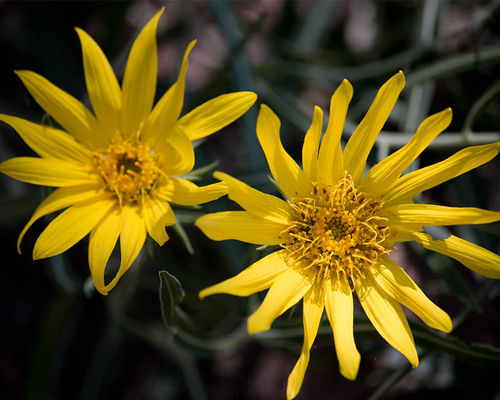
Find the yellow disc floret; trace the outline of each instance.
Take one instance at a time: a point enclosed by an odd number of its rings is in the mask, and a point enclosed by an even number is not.
[[[121,141],[112,140],[109,145],[107,151],[97,152],[94,155],[98,171],[103,180],[106,190],[115,193],[121,206],[126,204],[131,205],[143,205],[145,197],[150,196],[160,181],[167,179],[159,167],[159,156],[152,152],[147,144],[141,144],[139,138],[132,142],[127,140]]]
[[[369,198],[363,191],[356,188],[350,175],[345,172],[342,178],[335,186],[315,183],[308,198],[292,199],[290,206],[292,210],[292,216],[289,227],[283,232],[283,236],[287,238],[287,243],[281,245],[287,251],[286,260],[291,264],[305,269],[314,268],[315,276],[319,278],[336,278],[352,285],[356,277],[363,276],[365,267],[378,263],[380,256],[388,254],[391,250],[385,246],[386,239],[390,233],[390,228],[384,225],[384,218],[377,215],[378,211],[382,208],[383,203]]]

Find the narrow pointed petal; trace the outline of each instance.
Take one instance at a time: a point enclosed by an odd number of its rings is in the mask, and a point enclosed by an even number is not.
[[[199,292],[199,296],[201,299],[214,294],[228,294],[245,297],[269,288],[282,273],[289,268],[284,260],[282,251],[277,251],[266,256],[253,264],[237,275],[231,278],[217,284],[209,287]]]
[[[416,241],[426,248],[432,251],[443,254],[456,260],[473,271],[489,278],[496,279],[500,279],[500,256],[479,246],[453,235],[443,240],[435,240],[429,235],[422,233],[412,233],[408,238]]]
[[[261,192],[230,176],[221,172],[215,172],[214,177],[224,182],[227,186],[229,190],[229,198],[237,203],[250,213],[258,217],[284,225],[288,223],[291,215],[290,207],[288,203],[274,196]]]
[[[100,134],[110,139],[115,135],[115,131],[119,125],[119,115],[121,107],[121,90],[116,77],[109,62],[99,46],[86,32],[79,28],[75,28],[81,42],[86,85],[90,101],[95,115],[100,124],[101,128]]]
[[[375,196],[379,196],[391,188],[404,171],[440,133],[446,129],[451,122],[452,116],[452,112],[450,108],[426,118],[420,125],[412,139],[403,147],[386,158],[369,170],[362,180],[360,184],[364,186],[367,193],[371,193]]]
[[[384,292],[378,285],[369,272],[362,278],[356,282],[356,292],[363,308],[368,317],[381,336],[392,346],[403,354],[414,367],[418,366],[418,356],[412,334],[406,318],[398,302]]]
[[[102,185],[88,185],[84,186],[73,186],[65,188],[58,188],[42,201],[35,211],[33,215],[23,229],[18,238],[17,247],[19,253],[21,254],[20,247],[23,237],[32,224],[42,217],[49,214],[71,206],[78,203],[92,199],[98,199],[102,196],[99,190]]]
[[[105,286],[104,291],[108,292],[112,290],[118,282],[121,277],[130,267],[137,257],[143,246],[146,239],[147,233],[145,224],[142,218],[138,213],[137,209],[133,207],[122,207],[121,218],[122,222],[121,226],[120,239],[121,261],[118,273],[109,284]]]
[[[319,154],[318,167],[318,176],[320,181],[332,185],[336,184],[344,172],[343,157],[340,143],[343,131],[349,104],[353,95],[353,89],[351,84],[345,79],[334,93],[331,99],[330,108],[330,114],[327,129],[323,138]]]
[[[355,380],[358,372],[361,357],[358,351],[354,340],[353,325],[354,312],[352,291],[348,283],[333,282],[329,279],[325,294],[325,300],[327,315],[332,328],[337,356],[339,364],[340,373],[348,379]]]
[[[374,272],[374,278],[383,290],[393,298],[415,313],[424,323],[433,328],[446,332],[450,332],[452,328],[452,323],[450,317],[430,300],[404,271],[401,267],[388,258],[384,257],[382,263],[378,269],[376,275]]]
[[[97,176],[87,171],[85,166],[60,160],[36,158],[37,157],[17,157],[6,161],[0,164],[0,172],[1,172],[15,179],[25,182],[43,186],[62,187],[90,184],[94,184],[97,180]]]
[[[317,176],[318,158],[319,146],[323,125],[323,112],[319,106],[315,106],[313,119],[310,127],[305,136],[302,152],[303,171],[309,180],[315,182],[317,181]]]
[[[293,268],[288,268],[277,278],[269,290],[262,304],[248,319],[248,330],[250,334],[253,334],[270,329],[271,325],[274,320],[299,301],[307,292],[311,287],[312,277],[309,277]]]
[[[476,224],[485,224],[495,222],[500,220],[500,212],[491,211],[470,207],[453,207],[425,204],[402,204],[383,209],[379,215],[387,218],[389,225],[394,224],[416,224],[424,226],[441,226]],[[384,225],[388,222],[384,221]]]
[[[143,210],[146,227],[149,234],[161,247],[169,238],[168,234],[166,232],[165,227],[172,225],[176,222],[176,217],[171,207],[168,202],[157,200],[158,201],[151,200],[149,204]]]
[[[245,113],[255,102],[257,98],[256,94],[252,92],[236,92],[222,95],[206,102],[196,108],[178,120],[177,127],[184,131],[188,138],[192,141],[206,137],[218,131],[233,122]]]
[[[38,104],[68,132],[80,142],[92,149],[101,144],[103,139],[99,131],[99,124],[91,112],[78,100],[64,91],[55,86],[42,76],[30,71],[16,71],[25,86]]]
[[[185,77],[188,66],[188,57],[192,49],[196,43],[196,39],[188,45],[184,55],[178,79],[160,99],[150,114],[143,128],[143,134],[146,139],[152,138],[157,142],[168,139],[173,132],[176,125],[184,103],[185,81]],[[186,137],[186,133],[182,132]]]
[[[27,145],[43,158],[50,158],[77,163],[91,163],[92,159],[92,153],[85,147],[76,141],[74,137],[61,130],[44,125],[36,124],[23,119],[11,116],[0,114],[0,119],[15,129]]]
[[[105,270],[112,252],[116,245],[119,236],[121,223],[121,214],[119,210],[114,210],[107,214],[96,226],[90,233],[88,257],[90,270],[94,285],[99,292],[104,295],[108,294],[105,282]]]
[[[187,206],[202,204],[215,200],[228,193],[227,186],[221,182],[199,187],[190,181],[178,178],[170,178],[166,185],[161,191],[160,196],[167,201],[180,205]]]
[[[382,129],[394,106],[405,84],[404,74],[400,71],[383,85],[380,89],[373,103],[365,116],[352,135],[345,148],[344,153],[344,169],[348,171],[356,183],[359,182],[364,172],[367,158],[372,148],[376,138]]]
[[[151,111],[155,95],[158,63],[157,57],[156,32],[158,21],[164,9],[161,9],[146,25],[139,34],[132,47],[129,55],[124,75],[122,86],[122,104],[121,121],[122,133],[126,136],[134,133],[138,131],[141,123],[145,121]]]
[[[300,390],[309,361],[311,348],[317,335],[318,330],[324,309],[324,288],[321,284],[316,284],[304,295],[303,308],[304,342],[299,359],[291,373],[288,379],[287,388],[287,399],[291,400],[296,397]]]
[[[500,150],[500,142],[485,145],[473,146],[464,149],[458,152],[441,162],[420,169],[407,174],[400,178],[388,192],[384,195],[385,199],[385,207],[387,207],[404,202],[410,202],[415,194],[420,193],[471,170],[489,161],[497,155]]]
[[[222,240],[239,240],[248,243],[263,245],[277,245],[285,241],[280,235],[288,226],[257,217],[245,211],[228,211],[226,212],[221,212],[204,215],[196,220],[195,225],[201,229],[206,236],[213,240],[219,241]]]
[[[270,108],[262,104],[257,121],[257,134],[259,141],[266,156],[271,172],[276,182],[285,195],[291,199],[299,197],[303,198],[309,195],[311,190],[311,183],[307,177],[297,164],[284,149],[280,140],[280,122],[278,118]]]
[[[65,210],[51,222],[38,238],[34,246],[33,255],[33,259],[40,259],[50,257],[61,253],[67,250],[78,242],[90,232],[104,216],[108,214],[115,204],[106,193],[99,199],[93,199],[89,201],[80,202]]]

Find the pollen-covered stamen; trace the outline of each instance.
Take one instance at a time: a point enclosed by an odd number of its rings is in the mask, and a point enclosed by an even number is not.
[[[292,210],[291,224],[282,234],[288,241],[281,246],[287,250],[287,261],[292,265],[298,265],[306,269],[314,268],[317,277],[322,278],[334,277],[345,282],[356,282],[354,278],[363,276],[366,267],[378,262],[381,255],[387,255],[391,250],[385,246],[386,239],[390,233],[389,227],[383,226],[385,218],[378,216],[378,212],[384,203],[368,198],[362,190],[356,189],[350,175],[345,172],[343,178],[334,186],[328,185],[314,184],[309,198],[294,199],[289,203]]]
[[[118,144],[116,140],[112,140],[107,150],[94,153],[97,169],[101,176],[106,189],[115,193],[121,206],[128,204],[135,204],[142,205],[145,197],[150,195],[161,180],[166,179],[159,167],[159,157],[151,150],[147,144],[141,144],[138,138],[134,143],[127,141],[123,141]]]

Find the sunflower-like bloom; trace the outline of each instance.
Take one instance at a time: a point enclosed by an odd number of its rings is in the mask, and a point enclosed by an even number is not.
[[[35,100],[64,130],[31,122],[12,116],[0,115],[0,119],[14,128],[24,140],[40,157],[21,157],[8,160],[0,164],[0,171],[16,179],[34,184],[57,187],[38,207],[19,237],[18,248],[27,229],[42,216],[64,209],[39,236],[33,249],[33,259],[40,259],[62,253],[90,233],[89,250],[89,266],[96,289],[105,295],[111,290],[136,258],[144,243],[148,233],[160,246],[169,239],[164,227],[174,224],[176,219],[169,203],[188,206],[212,201],[227,193],[227,187],[221,182],[200,188],[187,180],[178,177],[191,171],[194,165],[194,150],[191,142],[211,134],[237,119],[256,101],[256,95],[248,92],[226,94],[205,103],[179,119],[183,104],[188,55],[195,43],[191,42],[185,53],[178,79],[153,108],[156,87],[157,69],[156,26],[163,10],[160,10],[141,31],[131,48],[121,88],[107,59],[95,41],[81,29],[76,29],[81,42],[86,83],[92,111],[86,108],[82,103],[41,76],[31,71],[16,72]],[[118,239],[120,240],[121,263],[118,271],[110,282],[105,282],[105,268]]]
[[[275,180],[286,200],[256,190],[220,171],[213,175],[229,186],[229,197],[246,210],[208,214],[198,219],[196,225],[212,240],[235,239],[254,244],[280,247],[236,276],[201,291],[200,298],[222,292],[243,297],[269,288],[263,303],[248,319],[248,329],[251,334],[268,330],[275,319],[303,298],[304,341],[300,357],[288,379],[287,396],[291,400],[299,392],[308,363],[310,352],[325,308],[332,329],[341,374],[352,381],[357,377],[360,359],[353,335],[353,290],[371,322],[385,340],[404,355],[415,368],[418,364],[418,357],[411,331],[400,304],[406,306],[432,328],[447,332],[453,328],[449,316],[426,297],[409,276],[390,257],[396,242],[416,241],[428,249],[452,257],[471,269],[491,278],[500,278],[500,257],[478,246],[454,236],[439,241],[423,232],[423,226],[465,224],[481,224],[500,220],[500,213],[474,208],[457,208],[412,203],[414,195],[464,173],[492,159],[500,150],[500,143],[471,147],[460,151],[444,161],[401,176],[403,172],[451,121],[451,110],[447,109],[424,120],[409,143],[364,173],[368,155],[404,86],[404,74],[400,72],[382,86],[368,112],[353,134],[342,153],[340,142],[349,102],[352,97],[352,86],[345,79],[332,96],[329,122],[321,142],[323,111],[316,106],[312,123],[305,137],[302,153],[302,169],[285,151],[280,141],[280,120],[266,105],[261,106],[257,124],[257,134]]]

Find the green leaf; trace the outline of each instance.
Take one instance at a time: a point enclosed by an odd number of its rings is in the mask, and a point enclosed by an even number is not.
[[[406,76],[406,88],[425,82],[441,79],[464,72],[468,70],[477,68],[483,65],[500,61],[500,45],[491,46],[440,59],[439,61],[428,65]]]
[[[468,345],[455,337],[443,334],[437,331],[431,330],[415,324],[411,324],[412,331],[417,345],[430,349],[437,350],[448,354],[458,359],[485,367],[500,367],[500,349],[488,345],[477,343],[473,343]]]
[[[186,248],[191,255],[194,254],[194,249],[188,236],[186,232],[178,219],[173,226],[173,227],[176,232],[179,236],[183,242]]]
[[[183,301],[185,294],[179,281],[172,275],[165,270],[159,272],[160,283],[159,294],[161,306],[161,312],[164,323],[166,327],[175,333],[176,320],[176,316],[178,313],[177,306]]]

